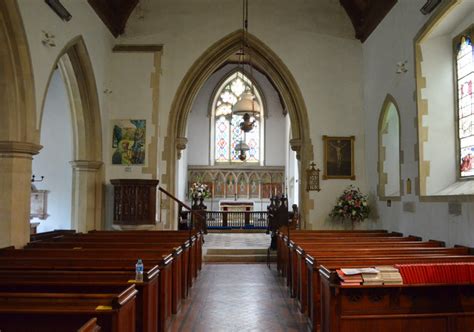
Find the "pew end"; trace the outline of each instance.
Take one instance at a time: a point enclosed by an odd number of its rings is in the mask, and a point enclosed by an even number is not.
[[[443,241],[436,240],[430,239],[429,238],[428,242],[435,243],[436,243],[441,247],[446,247],[446,243]]]
[[[422,237],[413,235],[411,235],[411,234],[407,236],[410,238],[411,238],[416,241],[422,241]]]
[[[81,327],[76,331],[79,332],[97,332],[101,331],[101,327],[98,325],[97,324],[97,318],[95,317],[93,318],[92,318],[88,321]]]

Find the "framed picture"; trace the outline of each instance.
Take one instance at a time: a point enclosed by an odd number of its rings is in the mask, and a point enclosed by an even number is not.
[[[354,144],[355,136],[343,137],[332,137],[323,135],[324,149],[324,168],[323,179],[348,179],[355,180],[354,165]]]
[[[145,164],[145,149],[146,127],[146,120],[113,120],[112,123],[112,165],[119,165],[128,166],[133,165],[141,165]]]

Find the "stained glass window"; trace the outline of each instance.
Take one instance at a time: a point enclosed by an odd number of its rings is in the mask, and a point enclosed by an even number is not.
[[[250,120],[255,120],[254,127],[250,132],[244,133],[240,128],[240,124],[243,120],[242,116],[238,116],[232,115],[232,106],[236,103],[243,92],[250,89],[252,85],[250,79],[240,72],[236,72],[226,79],[222,85],[218,88],[215,96],[213,105],[214,151],[214,158],[215,162],[232,162],[241,163],[238,157],[239,152],[234,149],[238,143],[243,141],[248,144],[250,149],[247,153],[247,158],[245,162],[253,163],[257,163],[262,160],[261,151],[261,147],[263,143],[263,107],[261,98],[256,87],[252,87],[257,101],[261,107],[261,113],[259,117]]]
[[[474,176],[474,102],[473,93],[474,67],[474,50],[472,44],[471,34],[465,34],[460,37],[456,47],[456,77],[458,117],[459,143],[460,173],[461,178],[470,177]]]

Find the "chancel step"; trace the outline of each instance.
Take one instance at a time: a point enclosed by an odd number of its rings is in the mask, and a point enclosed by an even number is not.
[[[204,262],[242,262],[246,263],[259,262],[267,262],[267,249],[236,248],[235,249],[229,248],[223,249],[213,248],[208,249],[204,258]],[[276,261],[276,253],[271,251],[270,261]]]

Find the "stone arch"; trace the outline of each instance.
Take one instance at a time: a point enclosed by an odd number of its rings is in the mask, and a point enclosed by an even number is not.
[[[54,69],[58,67],[65,83],[71,110],[73,133],[73,153],[74,159],[70,163],[73,169],[72,204],[72,211],[71,215],[72,227],[78,231],[85,231],[102,228],[102,186],[103,180],[102,163],[102,130],[100,112],[100,107],[95,78],[91,61],[83,37],[79,36],[72,39],[60,52],[51,70],[43,100],[40,115],[42,117],[46,95]]]
[[[30,228],[29,220],[30,212],[30,199],[32,156],[38,153],[41,148],[39,144],[39,134],[36,128],[36,110],[32,64],[26,35],[20,11],[16,0],[2,0],[0,4],[0,62],[0,130],[0,186],[2,190],[0,197],[0,248],[12,245],[20,247],[29,242]]]
[[[27,39],[18,5],[15,0],[6,0],[0,2],[0,40],[2,47],[0,51],[0,81],[2,93],[0,95],[1,108],[0,113],[5,121],[1,121],[0,126],[0,142],[6,141],[27,142],[34,144],[39,143],[39,134],[36,128],[36,116],[33,72]],[[39,147],[32,147],[34,151],[36,148],[39,152]]]
[[[208,48],[194,63],[188,71],[181,82],[173,101],[170,112],[170,117],[165,144],[170,147],[164,157],[167,166],[166,173],[162,178],[162,182],[172,192],[176,192],[176,169],[177,161],[180,157],[180,151],[186,148],[186,130],[187,120],[196,96],[203,85],[212,74],[216,70],[240,49],[244,31],[240,29],[222,38]],[[259,67],[261,71],[265,73],[280,94],[284,105],[290,117],[292,138],[290,142],[291,148],[297,153],[300,175],[313,158],[313,149],[310,137],[309,122],[306,106],[299,88],[292,74],[277,54],[256,37],[248,33],[248,42],[252,51],[252,63]],[[305,191],[306,179],[302,176],[299,189],[303,226],[309,215],[308,208],[310,204],[308,192]],[[175,211],[171,210],[170,220],[174,220]]]

